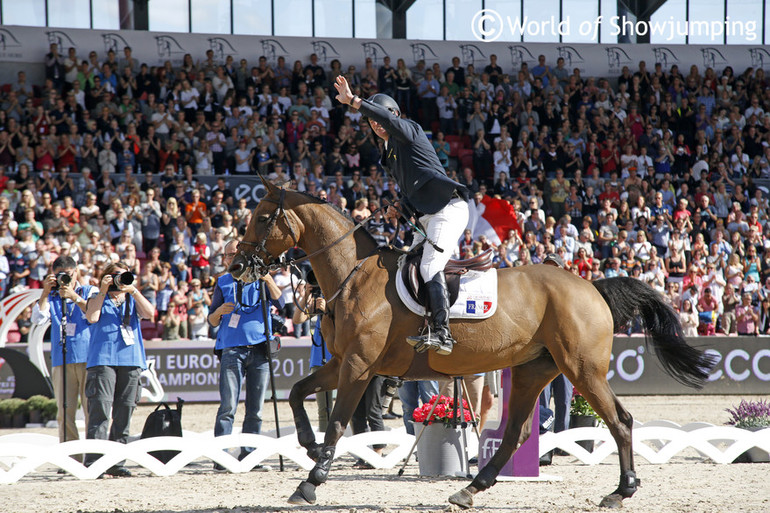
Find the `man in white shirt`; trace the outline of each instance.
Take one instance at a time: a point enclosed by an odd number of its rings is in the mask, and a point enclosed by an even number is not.
[[[157,103],[157,111],[153,113],[150,119],[151,122],[155,128],[155,133],[163,140],[168,139],[170,130],[174,125],[174,121],[173,117],[166,109],[166,105],[163,103]]]

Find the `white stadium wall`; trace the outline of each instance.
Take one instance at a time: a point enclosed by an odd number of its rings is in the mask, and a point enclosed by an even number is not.
[[[11,63],[42,63],[50,43],[57,42],[63,55],[70,46],[76,48],[79,58],[85,59],[90,50],[98,51],[100,60],[104,60],[109,49],[115,50],[119,60],[124,46],[131,46],[135,58],[151,66],[161,65],[168,59],[175,65],[181,64],[184,55],[190,53],[195,61],[204,60],[206,50],[213,49],[217,63],[231,54],[236,62],[244,57],[252,67],[263,54],[272,65],[282,55],[290,68],[296,58],[306,63],[311,52],[318,54],[320,64],[326,68],[333,59],[339,59],[344,66],[354,64],[361,70],[367,57],[371,57],[377,66],[385,56],[405,59],[408,67],[422,59],[430,66],[434,61],[448,67],[453,56],[460,57],[463,65],[485,66],[489,61],[490,54],[496,54],[500,65],[506,73],[518,70],[523,62],[534,65],[539,54],[545,55],[549,65],[555,65],[557,57],[564,57],[569,70],[579,68],[584,76],[617,76],[626,64],[635,72],[639,61],[646,60],[649,70],[659,61],[666,70],[676,63],[685,76],[690,65],[695,64],[702,70],[712,66],[718,73],[730,64],[738,75],[749,67],[770,69],[770,46],[756,45],[716,45],[586,44],[436,41],[352,39],[225,35],[45,28],[40,27],[2,26],[0,30],[0,62],[6,70]],[[16,79],[3,72],[5,82]]]

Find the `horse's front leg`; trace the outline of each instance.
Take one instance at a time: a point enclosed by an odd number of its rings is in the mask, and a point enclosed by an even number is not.
[[[339,359],[333,358],[318,370],[294,384],[290,392],[289,401],[293,414],[298,441],[307,451],[308,456],[315,461],[318,461],[323,445],[316,443],[315,434],[304,406],[304,400],[312,393],[317,393],[335,389],[339,378]]]
[[[324,439],[324,443],[319,452],[315,467],[309,473],[308,479],[302,482],[287,501],[292,504],[314,504],[316,500],[315,488],[327,480],[331,464],[333,460],[337,442],[343,435],[345,430],[373,375],[367,371],[365,375],[360,375],[352,380],[350,376],[350,369],[341,373],[338,388],[337,398],[332,412]]]

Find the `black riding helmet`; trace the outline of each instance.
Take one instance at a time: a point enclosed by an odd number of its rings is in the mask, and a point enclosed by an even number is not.
[[[383,107],[387,109],[396,116],[400,118],[400,108],[396,100],[389,96],[381,93],[377,93],[368,98],[368,101],[374,103]]]

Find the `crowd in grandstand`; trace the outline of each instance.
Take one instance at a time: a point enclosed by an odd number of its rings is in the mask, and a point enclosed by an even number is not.
[[[761,69],[750,68],[736,76],[732,70],[661,68],[640,62],[615,77],[588,77],[539,55],[537,65],[503,70],[493,54],[485,65],[461,65],[459,57],[429,66],[420,60],[414,68],[386,56],[379,67],[368,57],[363,70],[334,60],[322,67],[316,55],[290,65],[281,56],[273,67],[265,59],[216,62],[212,50],[198,60],[187,54],[181,65],[147,66],[130,52],[81,55],[52,46],[44,57],[45,83],[29,84],[24,70],[1,90],[0,120],[0,296],[41,284],[57,255],[73,256],[85,281],[95,285],[109,262],[124,261],[137,276],[137,287],[158,311],[154,334],[165,338],[210,336],[207,316],[214,276],[222,272],[225,241],[243,233],[252,215],[245,199],[235,201],[227,176],[262,174],[277,183],[327,199],[358,219],[372,217],[367,227],[382,244],[410,246],[411,227],[384,220],[378,209],[383,199],[395,199],[397,191],[380,166],[378,140],[361,114],[334,101],[333,80],[342,73],[360,97],[382,92],[398,99],[403,115],[416,120],[428,131],[447,174],[470,188],[478,205],[485,194],[510,201],[518,215],[518,228],[499,244],[468,232],[454,250],[466,257],[492,248],[499,268],[541,263],[548,254],[558,253],[568,270],[588,280],[627,275],[644,281],[664,294],[680,315],[688,335],[719,333],[760,334],[770,330],[770,233],[767,192],[754,181],[770,178],[770,81]],[[291,304],[292,275],[280,271],[274,278]],[[199,176],[216,176],[216,188],[202,186]]]

